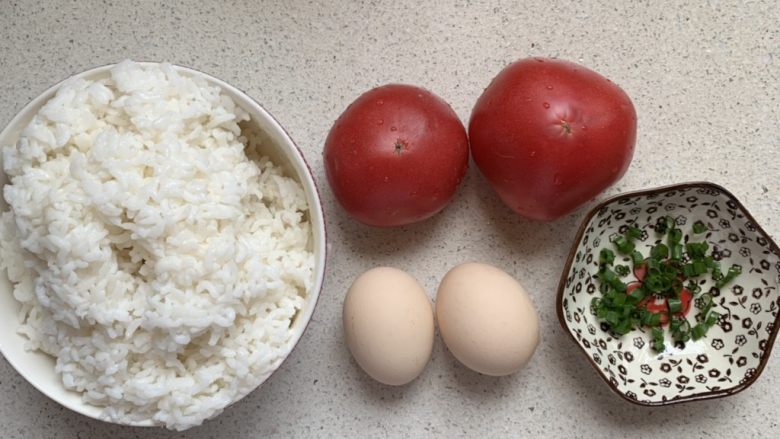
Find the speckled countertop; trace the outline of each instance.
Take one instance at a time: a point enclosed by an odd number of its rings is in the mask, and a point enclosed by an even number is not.
[[[409,0],[352,2],[290,1],[286,2],[230,1],[154,2],[150,1],[0,1],[0,125],[5,125],[22,106],[56,81],[87,68],[126,59],[171,61],[210,73],[248,92],[276,116],[302,148],[321,186],[330,230],[330,257],[325,286],[313,322],[291,357],[265,385],[212,421],[185,433],[120,427],[91,420],[59,407],[29,385],[4,360],[0,360],[0,438],[320,437],[501,437],[627,437],[775,437],[780,431],[780,356],[776,351],[755,385],[737,396],[654,409],[633,406],[611,393],[559,327],[553,303],[561,266],[584,209],[549,224],[521,220],[502,205],[473,166],[451,205],[431,220],[403,229],[375,230],[354,223],[339,209],[326,185],[320,151],[330,125],[347,104],[365,90],[390,81],[423,85],[449,101],[464,122],[482,89],[507,62],[530,55],[548,55],[577,61],[618,82],[634,100],[639,119],[636,155],[627,175],[603,195],[694,179],[720,183],[737,195],[772,236],[780,236],[780,84],[780,10],[772,0],[743,2],[651,1],[628,7],[622,2],[587,2],[555,6],[548,2],[469,1],[417,3]],[[437,338],[432,361],[419,379],[403,388],[382,387],[365,376],[351,359],[341,337],[340,308],[345,291],[355,275],[378,264],[408,269],[432,295],[442,275],[455,263],[479,259],[506,269],[527,286],[540,313],[543,341],[531,363],[516,375],[498,379],[477,375],[457,363]]]

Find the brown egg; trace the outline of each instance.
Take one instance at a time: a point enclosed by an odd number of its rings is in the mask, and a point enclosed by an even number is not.
[[[343,323],[347,346],[360,367],[375,380],[390,385],[403,385],[413,380],[421,373],[431,356],[434,334],[434,322],[432,305],[424,290],[412,276],[398,269],[386,267],[378,267],[365,272],[354,281],[345,298],[343,309]]]
[[[450,270],[441,281],[436,297],[436,318],[442,338],[453,355],[466,366],[482,374],[496,376],[508,375],[518,370],[530,360],[539,342],[539,330],[538,317],[527,292],[513,277],[496,267],[479,263],[465,263]]]

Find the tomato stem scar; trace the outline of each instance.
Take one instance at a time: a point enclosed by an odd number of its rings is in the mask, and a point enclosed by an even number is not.
[[[571,134],[572,132],[571,126],[570,125],[567,121],[563,120],[561,120],[561,125],[564,130],[565,134]]]
[[[403,151],[403,150],[408,149],[406,142],[404,142],[401,138],[397,139],[394,145],[394,152],[399,155],[401,155]]]

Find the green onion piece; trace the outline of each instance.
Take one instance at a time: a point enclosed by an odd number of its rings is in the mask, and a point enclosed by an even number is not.
[[[614,332],[619,335],[624,335],[628,333],[632,329],[631,326],[631,321],[628,319],[620,321],[616,326],[615,324],[612,328],[613,332]]]
[[[614,311],[608,310],[606,314],[605,319],[611,326],[615,326],[619,321],[620,317],[618,313]]]
[[[672,336],[675,341],[684,342],[688,341],[690,338],[690,325],[686,318],[673,318],[670,324],[670,328],[672,332]]]
[[[700,323],[696,325],[691,329],[691,336],[693,340],[697,340],[703,337],[707,334],[708,326],[704,324]]]
[[[675,244],[679,244],[681,242],[683,235],[681,230],[676,228],[673,228],[669,230],[668,235],[668,242],[671,247]]]
[[[674,314],[682,311],[682,302],[680,299],[676,298],[669,298],[668,300],[668,304],[669,312]]]
[[[669,248],[663,244],[658,244],[651,249],[650,258],[658,260],[663,259],[667,257],[669,252]]]
[[[613,264],[615,257],[615,255],[613,251],[609,249],[605,248],[600,251],[599,258],[599,263],[609,265]]]
[[[661,292],[663,288],[662,282],[659,275],[653,274],[647,274],[644,280],[644,285],[649,291],[654,292]]]
[[[696,272],[693,264],[692,263],[688,263],[688,264],[683,265],[682,269],[683,271],[683,275],[687,278],[693,277],[696,276]]]
[[[706,257],[706,253],[709,247],[707,242],[695,243],[690,242],[686,244],[686,252],[691,259],[701,259]]]
[[[671,254],[670,259],[677,261],[681,261],[682,260],[683,252],[683,246],[680,244],[674,244],[671,248]]]
[[[663,331],[659,328],[655,327],[652,331],[653,345],[653,349],[657,352],[661,352],[665,349],[663,338]]]
[[[693,296],[697,296],[701,291],[701,286],[697,283],[691,279],[685,287]]]
[[[628,294],[628,296],[633,303],[637,303],[644,299],[645,298],[647,294],[643,288],[642,287],[638,287],[631,291],[632,292]]]
[[[703,294],[702,294],[700,299],[701,303],[700,309],[702,310],[701,314],[703,315],[701,316],[706,316],[709,312],[713,305],[713,299],[711,294],[707,293]]]
[[[649,327],[656,327],[660,326],[661,322],[661,313],[657,313],[647,312],[642,317],[642,324]]]
[[[657,233],[662,234],[666,234],[667,230],[668,230],[670,221],[668,221],[668,217],[661,217],[663,218],[659,218],[655,226],[655,229]]]
[[[616,277],[615,273],[611,270],[605,267],[601,267],[603,268],[598,272],[597,277],[599,280],[605,283],[610,284]]]
[[[613,241],[619,253],[627,255],[632,253],[634,251],[635,247],[634,243],[628,240],[624,236],[619,236]]]
[[[693,225],[693,233],[698,234],[704,233],[708,230],[707,226],[701,221],[696,221]]]
[[[644,257],[640,251],[634,250],[631,254],[631,256],[632,262],[635,267],[640,264],[644,261]]]
[[[696,276],[706,273],[708,272],[706,265],[703,261],[699,260],[694,260],[692,264],[693,266],[694,272]]]
[[[722,270],[721,272],[720,266],[714,266],[712,269],[712,278],[713,280],[718,281],[722,279],[723,277]]]
[[[642,230],[639,228],[635,226],[630,226],[627,231],[626,234],[627,238],[632,239],[638,239],[640,238],[642,234]]]
[[[736,278],[738,276],[741,274],[741,267],[733,265],[729,269],[726,275],[721,278],[721,279],[717,281],[715,286],[720,289]]]
[[[616,277],[611,283],[612,288],[616,291],[620,293],[625,293],[626,289],[627,289],[627,285],[618,279]]]
[[[720,317],[720,314],[719,314],[715,312],[710,312],[705,321],[705,325],[709,327],[711,327],[715,325]]]

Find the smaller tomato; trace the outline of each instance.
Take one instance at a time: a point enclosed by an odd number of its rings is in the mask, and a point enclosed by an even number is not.
[[[368,225],[384,227],[405,225],[426,219],[443,209],[452,198],[467,170],[469,154],[467,134],[457,115],[445,101],[427,90],[410,85],[390,84],[370,90],[356,99],[336,120],[327,137],[324,147],[324,159],[327,178],[336,199],[350,216]]]

